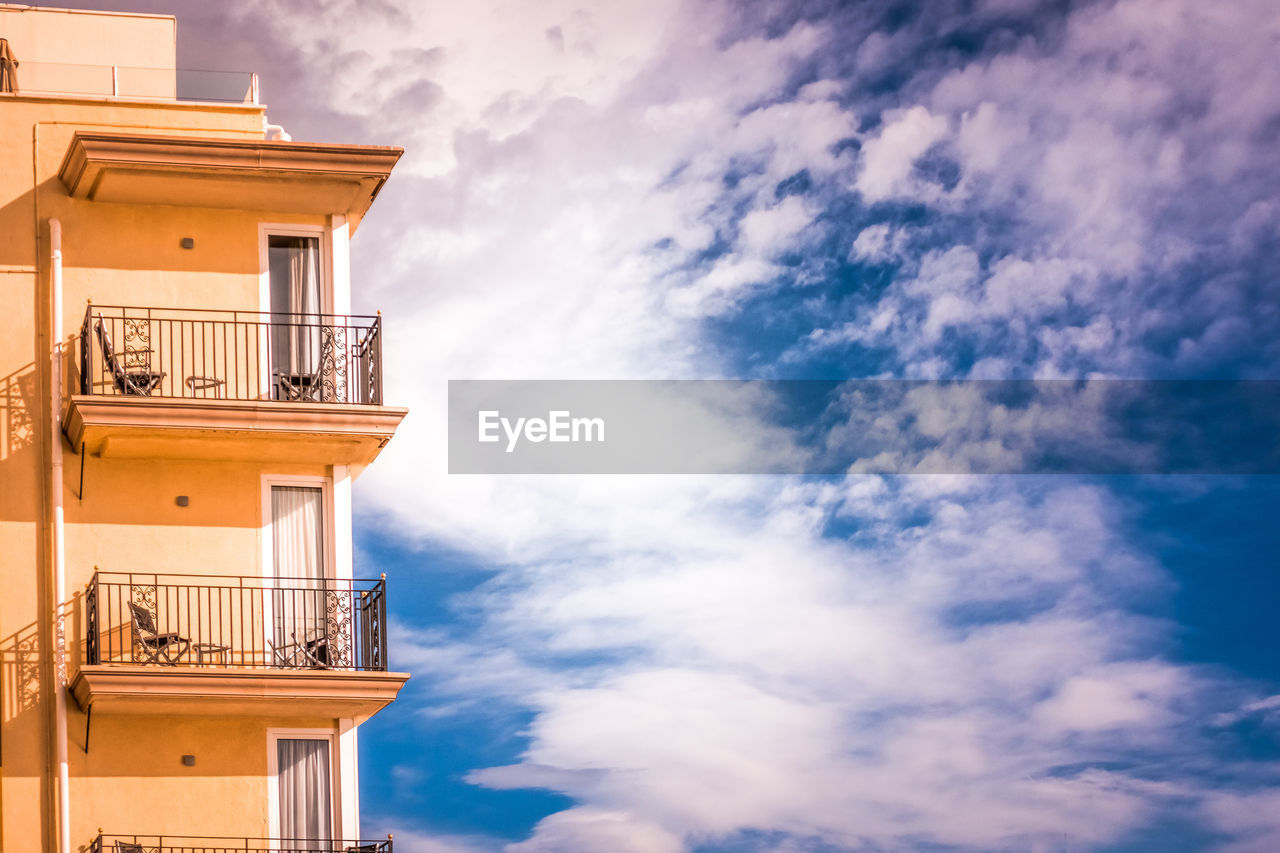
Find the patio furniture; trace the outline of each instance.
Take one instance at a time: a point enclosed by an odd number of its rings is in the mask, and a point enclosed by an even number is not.
[[[305,641],[298,640],[296,632],[290,632],[293,643],[283,646],[273,646],[273,655],[278,665],[283,668],[296,669],[328,669],[328,638],[324,635]]]
[[[325,634],[300,644],[300,649],[304,659],[311,668],[327,669],[329,665],[328,644],[328,638]]]
[[[209,662],[227,666],[230,646],[216,643],[194,643],[191,648],[195,651],[197,664],[203,665]]]
[[[320,386],[319,376],[314,373],[296,373],[276,372],[278,399],[289,401],[316,401]]]
[[[140,650],[144,658],[143,663],[155,663],[175,666],[187,652],[190,646],[190,640],[175,632],[159,632],[156,627],[154,615],[150,610],[130,600],[128,605],[132,615],[132,630],[135,647]]]
[[[111,373],[114,384],[119,394],[149,396],[159,386],[166,373],[150,370],[151,350],[125,348],[120,354],[116,353],[102,317],[99,314],[95,327],[100,343],[104,363]]]
[[[214,398],[225,398],[226,380],[215,377],[207,376],[192,375],[186,377],[185,383],[194,398],[196,392],[206,392],[212,389]],[[208,397],[207,392],[201,396]]]

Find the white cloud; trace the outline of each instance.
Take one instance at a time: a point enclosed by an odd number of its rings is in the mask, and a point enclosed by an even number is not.
[[[1126,0],[1077,9],[1054,40],[1026,38],[997,54],[962,63],[926,86],[929,94],[887,112],[884,127],[865,142],[858,185],[868,200],[891,199],[928,204],[941,213],[998,213],[1005,224],[985,236],[1000,250],[983,252],[987,299],[921,289],[895,310],[900,322],[878,335],[848,335],[830,329],[798,352],[857,343],[894,349],[905,366],[927,363],[943,329],[955,328],[981,349],[987,372],[1004,363],[1045,377],[1099,371],[1128,376],[1159,369],[1165,354],[1148,352],[1152,339],[1183,338],[1175,365],[1180,372],[1213,372],[1232,360],[1232,341],[1267,335],[1239,282],[1223,287],[1204,268],[1236,266],[1273,236],[1280,151],[1267,143],[1275,95],[1261,84],[1280,22],[1273,6],[1251,0],[1213,5]],[[955,157],[960,181],[947,193],[912,173],[911,163],[933,144]],[[1070,346],[1071,338],[1109,318],[1111,339],[1106,347]],[[878,34],[863,41],[862,52],[884,53],[891,39]],[[865,307],[859,326],[885,307],[883,299]],[[854,256],[875,260],[865,240]],[[1011,240],[1019,245],[1017,253],[1001,259]],[[1224,289],[1238,298],[1224,305]],[[892,41],[910,40],[899,30]]]
[[[946,117],[932,115],[927,108],[917,105],[886,117],[885,125],[874,139],[868,140],[863,147],[863,160],[856,186],[868,202],[878,201],[906,191],[915,161],[947,133],[948,123]]]
[[[505,847],[502,839],[468,836],[430,835],[413,832],[406,832],[398,827],[393,832],[395,849],[409,853],[493,853]]]
[[[1034,714],[1036,721],[1052,730],[1089,732],[1125,727],[1151,730],[1172,722],[1169,710],[1170,699],[1186,689],[1177,670],[1167,665],[1131,664],[1109,667],[1100,672],[1077,675],[1067,680],[1053,696],[1036,707]]]
[[[508,853],[552,853],[570,849],[616,851],[620,853],[676,853],[684,848],[682,839],[659,825],[641,823],[628,811],[609,811],[587,807],[579,807],[560,812],[547,818],[540,824],[539,831],[533,838],[507,847]]]
[[[592,511],[609,520],[638,513],[607,533],[609,559],[539,560],[474,599],[490,616],[489,642],[553,654],[636,653],[625,662],[576,669],[493,679],[492,694],[534,708],[529,748],[516,765],[477,772],[472,780],[496,787],[549,786],[583,802],[580,847],[597,837],[596,811],[610,815],[604,826],[638,839],[663,830],[645,849],[664,850],[671,841],[766,826],[853,847],[862,839],[924,838],[989,848],[1037,837],[1100,841],[1139,825],[1159,797],[1121,774],[1097,772],[1059,778],[1051,769],[1080,760],[1070,736],[1141,732],[1137,744],[1169,741],[1181,716],[1173,709],[1196,691],[1195,679],[1167,664],[1111,662],[1158,639],[1161,629],[1115,611],[1093,586],[1100,571],[1151,589],[1159,575],[1109,530],[1116,508],[1096,489],[1052,488],[1031,502],[1015,488],[977,480],[934,481],[898,490],[877,479],[855,479],[843,490],[792,484],[760,506],[757,489],[708,495],[695,483],[661,485],[667,510],[629,494]],[[540,825],[527,849],[554,849],[580,827],[574,809]],[[823,519],[836,508],[876,538],[858,545],[822,538]],[[1008,607],[1011,616],[980,624],[952,622],[954,609]],[[476,690],[446,667],[436,669],[446,692]],[[898,519],[924,511],[934,519],[925,527],[903,528]],[[697,494],[695,511],[679,498]]]
[[[1217,716],[1214,720],[1215,724],[1222,726],[1229,726],[1246,719],[1252,718],[1272,723],[1280,723],[1280,694],[1246,703],[1236,711],[1226,712]]]
[[[1029,262],[1020,258],[1006,257],[993,264],[990,277],[984,282],[985,309],[993,315],[1003,317],[1020,315],[1035,318],[1049,312],[1066,308],[1069,297],[1074,296],[1078,302],[1092,302],[1088,288],[1096,271],[1091,265],[1057,259]]]
[[[998,172],[1009,156],[1030,141],[1030,131],[1024,120],[1004,116],[997,105],[990,102],[981,102],[974,108],[963,113],[956,137],[956,146],[967,169],[971,172],[990,174]]]
[[[1246,793],[1225,791],[1214,793],[1208,796],[1201,810],[1204,816],[1214,828],[1233,836],[1233,840],[1218,847],[1224,853],[1267,853],[1280,847],[1280,829],[1275,818],[1280,812],[1280,791],[1273,789],[1267,791]]]
[[[791,195],[772,207],[753,210],[745,216],[740,224],[740,238],[745,250],[759,254],[772,255],[794,247],[801,232],[811,222],[814,213],[801,197]]]

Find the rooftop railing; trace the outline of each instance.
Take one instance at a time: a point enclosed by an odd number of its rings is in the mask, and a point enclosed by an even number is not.
[[[374,841],[366,840],[322,840],[218,837],[196,837],[145,835],[108,835],[98,834],[88,846],[88,853],[392,853],[392,837]]]
[[[255,72],[222,71],[56,63],[20,60],[12,73],[16,83],[3,91],[36,96],[61,95],[104,96],[135,100],[180,101],[251,104],[259,104],[258,78]]]
[[[376,671],[387,670],[386,576],[373,580],[242,577],[96,572],[85,591],[86,661],[89,665],[112,664],[176,666],[213,666],[262,669]]]
[[[83,394],[253,401],[258,400],[382,405],[381,317],[90,305],[87,309],[80,335],[80,389]]]

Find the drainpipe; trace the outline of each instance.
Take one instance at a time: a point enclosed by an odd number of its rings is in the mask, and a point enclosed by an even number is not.
[[[65,630],[66,620],[65,604],[66,596],[63,493],[62,398],[62,375],[63,279],[61,227],[59,220],[51,218],[49,222],[52,278],[52,323],[53,327],[51,365],[51,456],[50,491],[52,507],[55,614],[54,648],[55,664],[55,749],[58,774],[58,788],[59,853],[70,853],[69,771],[67,741],[67,671]]]

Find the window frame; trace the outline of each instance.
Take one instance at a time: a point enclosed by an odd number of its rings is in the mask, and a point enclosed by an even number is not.
[[[324,740],[329,744],[331,833],[331,840],[339,841],[344,840],[344,803],[342,795],[345,787],[340,758],[339,731],[335,728],[284,728],[270,727],[267,731],[269,837],[279,839],[281,834],[280,813],[278,740]]]

